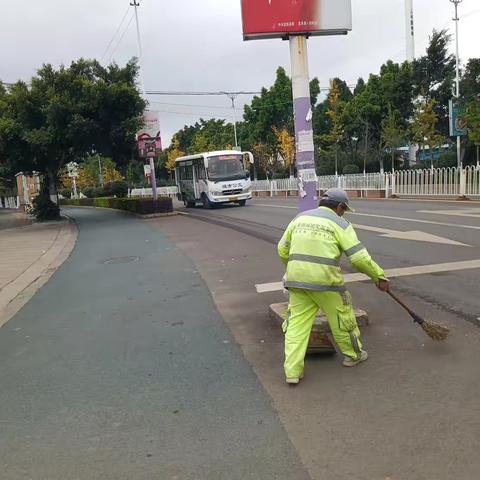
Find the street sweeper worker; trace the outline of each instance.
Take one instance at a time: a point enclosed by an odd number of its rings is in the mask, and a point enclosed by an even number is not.
[[[339,188],[328,189],[321,198],[319,208],[301,213],[290,223],[278,245],[279,256],[287,266],[284,283],[289,293],[289,314],[283,325],[285,336],[285,361],[284,366],[287,383],[296,384],[303,377],[305,356],[313,323],[319,309],[325,314],[336,344],[344,356],[343,365],[347,367],[355,366],[369,357],[363,347],[353,307],[351,294],[346,289],[340,265],[340,258],[344,252],[354,268],[370,277],[383,292],[389,291],[389,283],[382,268],[374,262],[366,249],[359,241],[352,225],[343,218],[345,212],[351,210],[347,193]]]

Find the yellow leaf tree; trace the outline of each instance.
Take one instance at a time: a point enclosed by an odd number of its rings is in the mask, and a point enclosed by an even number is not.
[[[284,160],[285,164],[289,169],[291,177],[293,176],[295,156],[295,140],[294,136],[290,134],[287,128],[285,127],[280,130],[275,127],[274,126],[273,130],[277,138],[277,146],[279,151],[281,155]]]
[[[184,152],[180,148],[180,143],[178,137],[174,136],[172,139],[172,143],[167,154],[167,160],[165,166],[166,169],[171,172],[175,170],[175,163],[176,159],[184,155]]]

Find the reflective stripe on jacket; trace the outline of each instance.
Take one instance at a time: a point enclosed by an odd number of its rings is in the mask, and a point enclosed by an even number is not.
[[[386,278],[383,269],[374,262],[366,249],[360,242],[351,224],[332,210],[326,207],[321,207],[300,214],[290,223],[278,245],[278,254],[287,266],[285,287],[290,288],[297,288],[321,291],[345,291],[343,275],[340,266],[340,260],[342,253],[346,254],[354,268],[370,277],[376,282],[380,279]]]

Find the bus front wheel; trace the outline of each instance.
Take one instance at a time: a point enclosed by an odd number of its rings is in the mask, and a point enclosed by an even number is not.
[[[206,194],[203,194],[202,196],[202,200],[203,208],[208,209],[214,208],[211,202],[208,198]]]
[[[238,202],[239,206],[245,206],[246,204],[246,200],[241,200]]]

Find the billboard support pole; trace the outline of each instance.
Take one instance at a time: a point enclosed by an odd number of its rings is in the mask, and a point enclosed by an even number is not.
[[[317,180],[315,169],[311,101],[309,77],[307,47],[307,37],[303,35],[296,35],[289,38],[291,62],[293,101],[296,145],[296,163],[299,186],[299,207],[300,211],[310,210],[318,207]]]
[[[150,160],[151,177],[152,193],[154,202],[158,199],[157,190],[156,180],[155,171],[154,158],[150,156]]]

